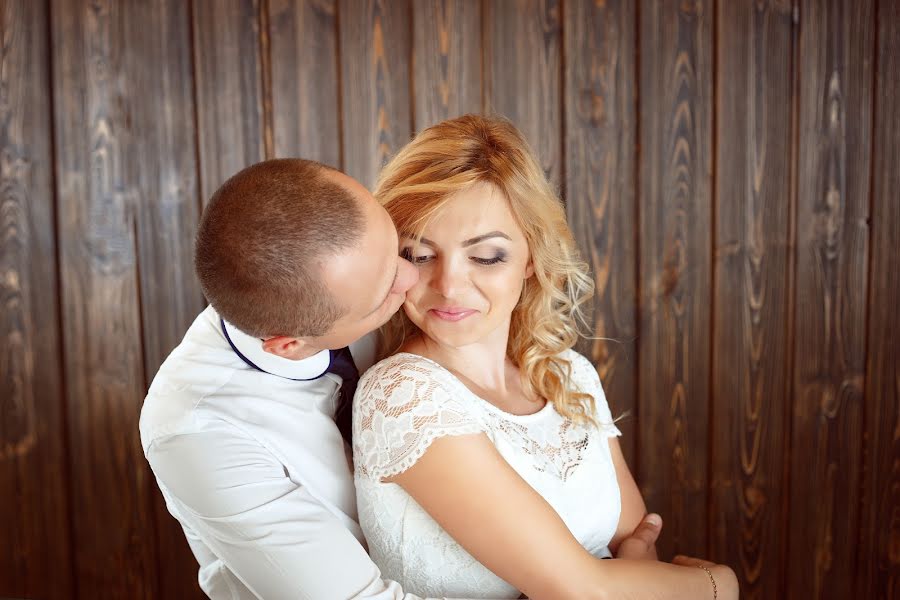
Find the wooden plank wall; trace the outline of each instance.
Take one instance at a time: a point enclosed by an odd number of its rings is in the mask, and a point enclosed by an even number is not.
[[[740,574],[743,598],[900,598],[900,251],[900,3],[895,0],[254,0],[0,0],[0,490],[0,598],[200,598],[195,564],[176,522],[168,515],[139,447],[137,420],[143,395],[157,367],[204,303],[191,269],[192,235],[205,200],[232,173],[262,158],[299,155],[335,165],[372,187],[381,166],[417,131],[443,119],[472,111],[506,115],[521,128],[566,202],[570,222],[598,285],[593,310],[595,337],[578,346],[596,362],[615,414],[625,413],[623,448],[651,509],[663,513],[662,557],[684,552],[728,563]]]

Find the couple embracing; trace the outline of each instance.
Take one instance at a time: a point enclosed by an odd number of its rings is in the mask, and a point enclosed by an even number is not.
[[[654,551],[662,520],[649,514],[619,447],[617,429],[594,366],[572,349],[579,336],[582,308],[594,284],[577,251],[560,202],[520,133],[507,121],[470,115],[438,124],[417,135],[383,170],[374,196],[352,178],[317,163],[296,159],[266,161],[239,172],[216,192],[205,209],[196,239],[196,271],[209,303],[155,377],[141,413],[141,442],[170,512],[180,523],[200,566],[199,585],[210,598],[407,599],[427,598],[640,599],[738,598],[737,581],[729,567],[687,557],[660,563]]]

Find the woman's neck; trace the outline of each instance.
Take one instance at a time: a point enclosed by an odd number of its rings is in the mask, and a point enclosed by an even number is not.
[[[508,335],[499,335],[460,347],[449,346],[432,339],[421,333],[402,346],[401,350],[419,354],[436,362],[459,377],[480,388],[502,394],[507,393],[509,378],[517,372],[506,353],[508,340]]]

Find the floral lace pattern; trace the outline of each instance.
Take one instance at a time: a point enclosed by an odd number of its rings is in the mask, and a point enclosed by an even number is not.
[[[367,372],[360,384],[354,407],[354,453],[366,458],[356,464],[357,475],[381,480],[405,471],[421,457],[435,438],[445,435],[457,435],[482,432],[483,428],[472,416],[463,404],[448,394],[429,363],[403,362],[401,368],[392,368],[398,361],[389,359]]]
[[[382,480],[407,470],[421,458],[436,438],[484,432],[511,467],[554,508],[580,543],[593,555],[609,555],[606,547],[617,526],[621,504],[607,437],[621,435],[614,425],[595,369],[586,358],[572,351],[561,356],[572,363],[570,386],[595,397],[598,427],[591,424],[577,424],[561,416],[550,403],[532,415],[510,415],[477,396],[448,370],[424,357],[403,353],[385,359],[366,372],[360,382],[354,403],[354,461],[360,523],[367,539],[371,556],[385,577],[400,582],[406,591],[425,597],[518,598],[518,591],[478,562],[399,486]]]

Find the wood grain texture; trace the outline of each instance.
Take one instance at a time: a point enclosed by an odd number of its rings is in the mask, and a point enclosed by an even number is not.
[[[799,78],[801,92],[798,177],[795,358],[790,497],[789,554],[786,596],[794,598],[843,599],[852,597],[857,550],[851,540],[858,540],[863,395],[866,358],[866,322],[870,152],[871,148],[874,21],[874,2],[867,0],[850,3],[839,1],[800,3],[801,24]]]
[[[862,508],[860,539],[857,549],[857,573],[855,590],[858,596],[875,600],[892,600],[900,597],[900,345],[900,317],[897,309],[900,296],[900,250],[900,106],[900,2],[883,0],[878,3],[877,63],[874,127],[873,177],[867,361],[864,412]]]
[[[315,160],[337,168],[341,168],[340,107],[338,93],[337,25],[335,0],[269,0],[269,20],[271,47],[274,147],[276,157],[295,156]]]
[[[140,140],[140,153],[124,150],[123,161],[133,204],[144,360],[145,386],[149,384],[164,359],[181,340],[185,332],[205,304],[193,267],[193,238],[199,215],[199,190],[196,159],[197,155],[193,97],[191,35],[189,5],[179,0],[156,0],[129,5],[126,13],[127,49],[122,59],[120,77],[127,90],[155,90],[150,94],[132,94],[128,99],[122,139]],[[197,579],[198,566],[179,524],[169,513],[148,469],[149,484],[154,504],[154,529],[159,550],[158,582],[160,598],[203,598]]]
[[[485,3],[483,31],[485,35],[483,49],[485,108],[486,113],[507,117],[521,130],[554,187],[559,188],[562,182],[561,75],[561,0],[510,0]]]
[[[45,2],[0,1],[0,491],[0,540],[0,595],[35,598],[66,598],[72,594],[72,565],[61,358],[53,192],[52,138],[49,69],[48,11]]]
[[[204,203],[223,182],[241,169],[266,158],[263,127],[264,116],[260,46],[260,0],[197,0],[192,3],[193,39],[200,174],[200,193]]]
[[[597,286],[593,308],[593,335],[604,339],[584,340],[577,348],[597,364],[607,398],[614,416],[629,413],[628,417],[617,423],[623,434],[620,442],[629,465],[636,466],[636,328],[637,308],[635,230],[636,226],[635,193],[637,116],[636,75],[635,5],[626,1],[598,4],[590,0],[570,0],[563,5],[564,56],[573,58],[565,62],[564,97],[566,177],[565,182],[568,218],[583,256],[589,262]]]
[[[792,18],[791,2],[742,0],[718,4],[718,66],[715,213],[715,231],[712,376],[712,445],[711,560],[732,565],[742,582],[742,598],[763,600],[780,597],[784,563],[781,514],[788,495],[784,483],[790,400],[788,361],[790,344],[789,250],[791,213],[790,145],[792,77]]]
[[[70,464],[77,595],[86,598],[158,598],[157,563],[151,478],[137,436],[138,413],[145,381],[141,341],[141,318],[136,257],[135,220],[141,192],[137,186],[140,170],[150,167],[132,150],[140,143],[131,127],[134,91],[127,81],[127,49],[140,28],[153,26],[136,19],[117,2],[56,1],[52,5],[53,18],[56,157],[59,234]]]
[[[478,113],[482,111],[482,69],[481,3],[470,0],[419,0],[413,4],[413,77],[414,129],[418,132],[441,121],[469,113]]]
[[[711,204],[713,11],[710,1],[673,3],[643,2],[640,7],[640,129],[639,206],[640,287],[638,412],[641,419],[639,476],[648,509],[658,511],[667,522],[658,544],[661,557],[670,558],[675,551],[697,556],[707,556],[707,476],[710,390]]]
[[[408,0],[339,0],[343,133],[344,171],[371,190],[383,165],[411,139],[410,66],[411,42],[410,4]]]

